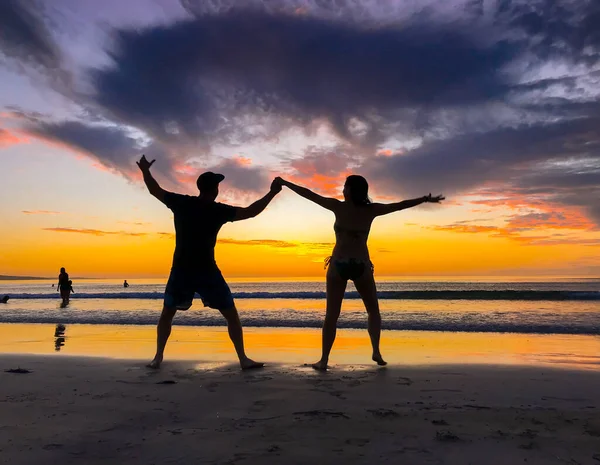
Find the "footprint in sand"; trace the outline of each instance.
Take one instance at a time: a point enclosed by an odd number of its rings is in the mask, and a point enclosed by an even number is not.
[[[585,427],[584,432],[589,435],[593,437],[600,437],[600,429],[593,426],[589,424],[586,424]]]
[[[268,452],[273,453],[277,453],[281,451],[281,447],[277,445],[271,445],[267,450]],[[277,455],[279,455],[278,453]]]
[[[61,449],[63,446],[63,444],[50,443],[43,446],[42,445],[42,449],[47,450],[54,450]]]
[[[436,440],[443,442],[456,442],[461,441],[461,440],[458,436],[453,433],[449,431],[440,431],[436,432]]]
[[[253,413],[257,413],[261,412],[265,410],[267,406],[267,402],[260,400],[253,402],[252,406],[249,408],[249,412]]]
[[[518,434],[518,436],[526,438],[533,439],[537,437],[538,433],[537,431],[529,429],[527,429],[522,432]]]
[[[205,386],[208,391],[211,392],[215,392],[217,387],[219,386],[219,383],[213,382],[211,382]]]
[[[423,389],[419,391],[422,392],[451,392],[458,393],[462,392],[462,390],[456,389]]]
[[[381,418],[395,418],[400,416],[400,414],[395,411],[390,409],[380,408],[378,409],[369,409],[366,411],[370,413],[374,416]]]
[[[248,383],[256,383],[269,381],[273,379],[272,377],[268,376],[251,376],[246,379],[245,382]]]
[[[431,423],[435,425],[443,426],[447,426],[448,424],[445,420],[441,419],[442,420],[432,420]]]
[[[370,440],[365,438],[350,438],[345,441],[345,445],[346,444],[354,446],[363,447],[370,442]]]
[[[32,373],[32,371],[25,369],[18,367],[20,368],[16,368],[10,369],[5,370],[6,373],[17,374],[28,374]]]
[[[532,450],[538,447],[537,444],[532,441],[531,442],[524,444],[519,445],[518,447],[525,450]]]
[[[313,410],[309,411],[302,411],[292,413],[295,415],[300,415],[317,418],[329,418],[327,417],[340,418],[349,419],[349,416],[343,412],[332,411],[328,410]]]

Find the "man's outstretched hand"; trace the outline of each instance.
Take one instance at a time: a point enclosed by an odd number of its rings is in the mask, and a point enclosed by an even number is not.
[[[429,195],[425,196],[425,202],[430,203],[439,203],[443,200],[445,200],[445,197],[441,195],[436,196],[432,196],[430,192]]]
[[[142,155],[141,159],[137,162],[136,163],[141,171],[144,172],[149,170],[156,160],[155,159],[150,162],[146,159],[145,155]]]

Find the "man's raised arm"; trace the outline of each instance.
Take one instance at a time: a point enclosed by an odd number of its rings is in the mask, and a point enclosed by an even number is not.
[[[136,162],[142,173],[144,181],[150,193],[159,200],[165,204],[165,194],[168,192],[161,188],[157,181],[155,180],[150,171],[150,167],[153,165],[156,160],[152,160],[150,163],[143,154],[140,161]]]
[[[258,200],[253,203],[247,207],[243,208],[237,207],[235,216],[232,221],[238,221],[247,219],[252,218],[256,216],[262,212],[276,195],[282,190],[281,182],[277,179],[272,182],[270,190],[265,196]]]

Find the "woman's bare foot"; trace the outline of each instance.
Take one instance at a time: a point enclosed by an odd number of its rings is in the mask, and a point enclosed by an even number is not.
[[[383,359],[381,354],[379,353],[374,353],[372,357],[372,360],[376,362],[379,366],[383,366],[387,365],[387,362]]]
[[[146,365],[148,368],[155,369],[159,369],[162,362],[163,358],[162,356],[155,356],[155,357],[150,363]]]
[[[321,360],[311,365],[313,369],[320,371],[325,371],[329,368],[326,361]]]
[[[244,370],[255,369],[264,367],[264,363],[260,362],[256,362],[249,358],[247,358],[243,360],[240,360],[240,365],[242,370]]]

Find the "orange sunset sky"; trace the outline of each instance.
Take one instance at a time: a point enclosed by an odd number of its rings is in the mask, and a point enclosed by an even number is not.
[[[432,193],[447,195],[442,205],[424,205],[375,220],[369,243],[377,276],[596,276],[600,275],[600,95],[598,61],[583,59],[573,43],[550,55],[529,46],[523,24],[496,15],[492,26],[488,10],[475,15],[459,0],[425,18],[426,28],[411,28],[418,12],[406,2],[364,2],[360,15],[351,4],[335,11],[319,2],[286,0],[275,9],[257,1],[248,13],[199,2],[130,1],[81,2],[45,0],[41,11],[28,10],[24,2],[5,2],[0,7],[0,28],[11,26],[13,33],[0,37],[0,217],[0,275],[55,276],[61,266],[77,277],[166,277],[174,247],[172,213],[147,193],[134,162],[143,153],[157,160],[152,170],[165,189],[195,195],[195,177],[206,168],[225,174],[220,199],[243,207],[266,193],[272,177],[280,175],[330,196],[340,197],[344,179],[350,172],[367,176],[374,201],[390,202]],[[222,227],[216,258],[226,277],[322,277],[324,260],[333,247],[333,215],[285,189],[260,217]],[[584,38],[591,50],[597,50],[597,35]],[[467,35],[461,20],[479,24]]]

